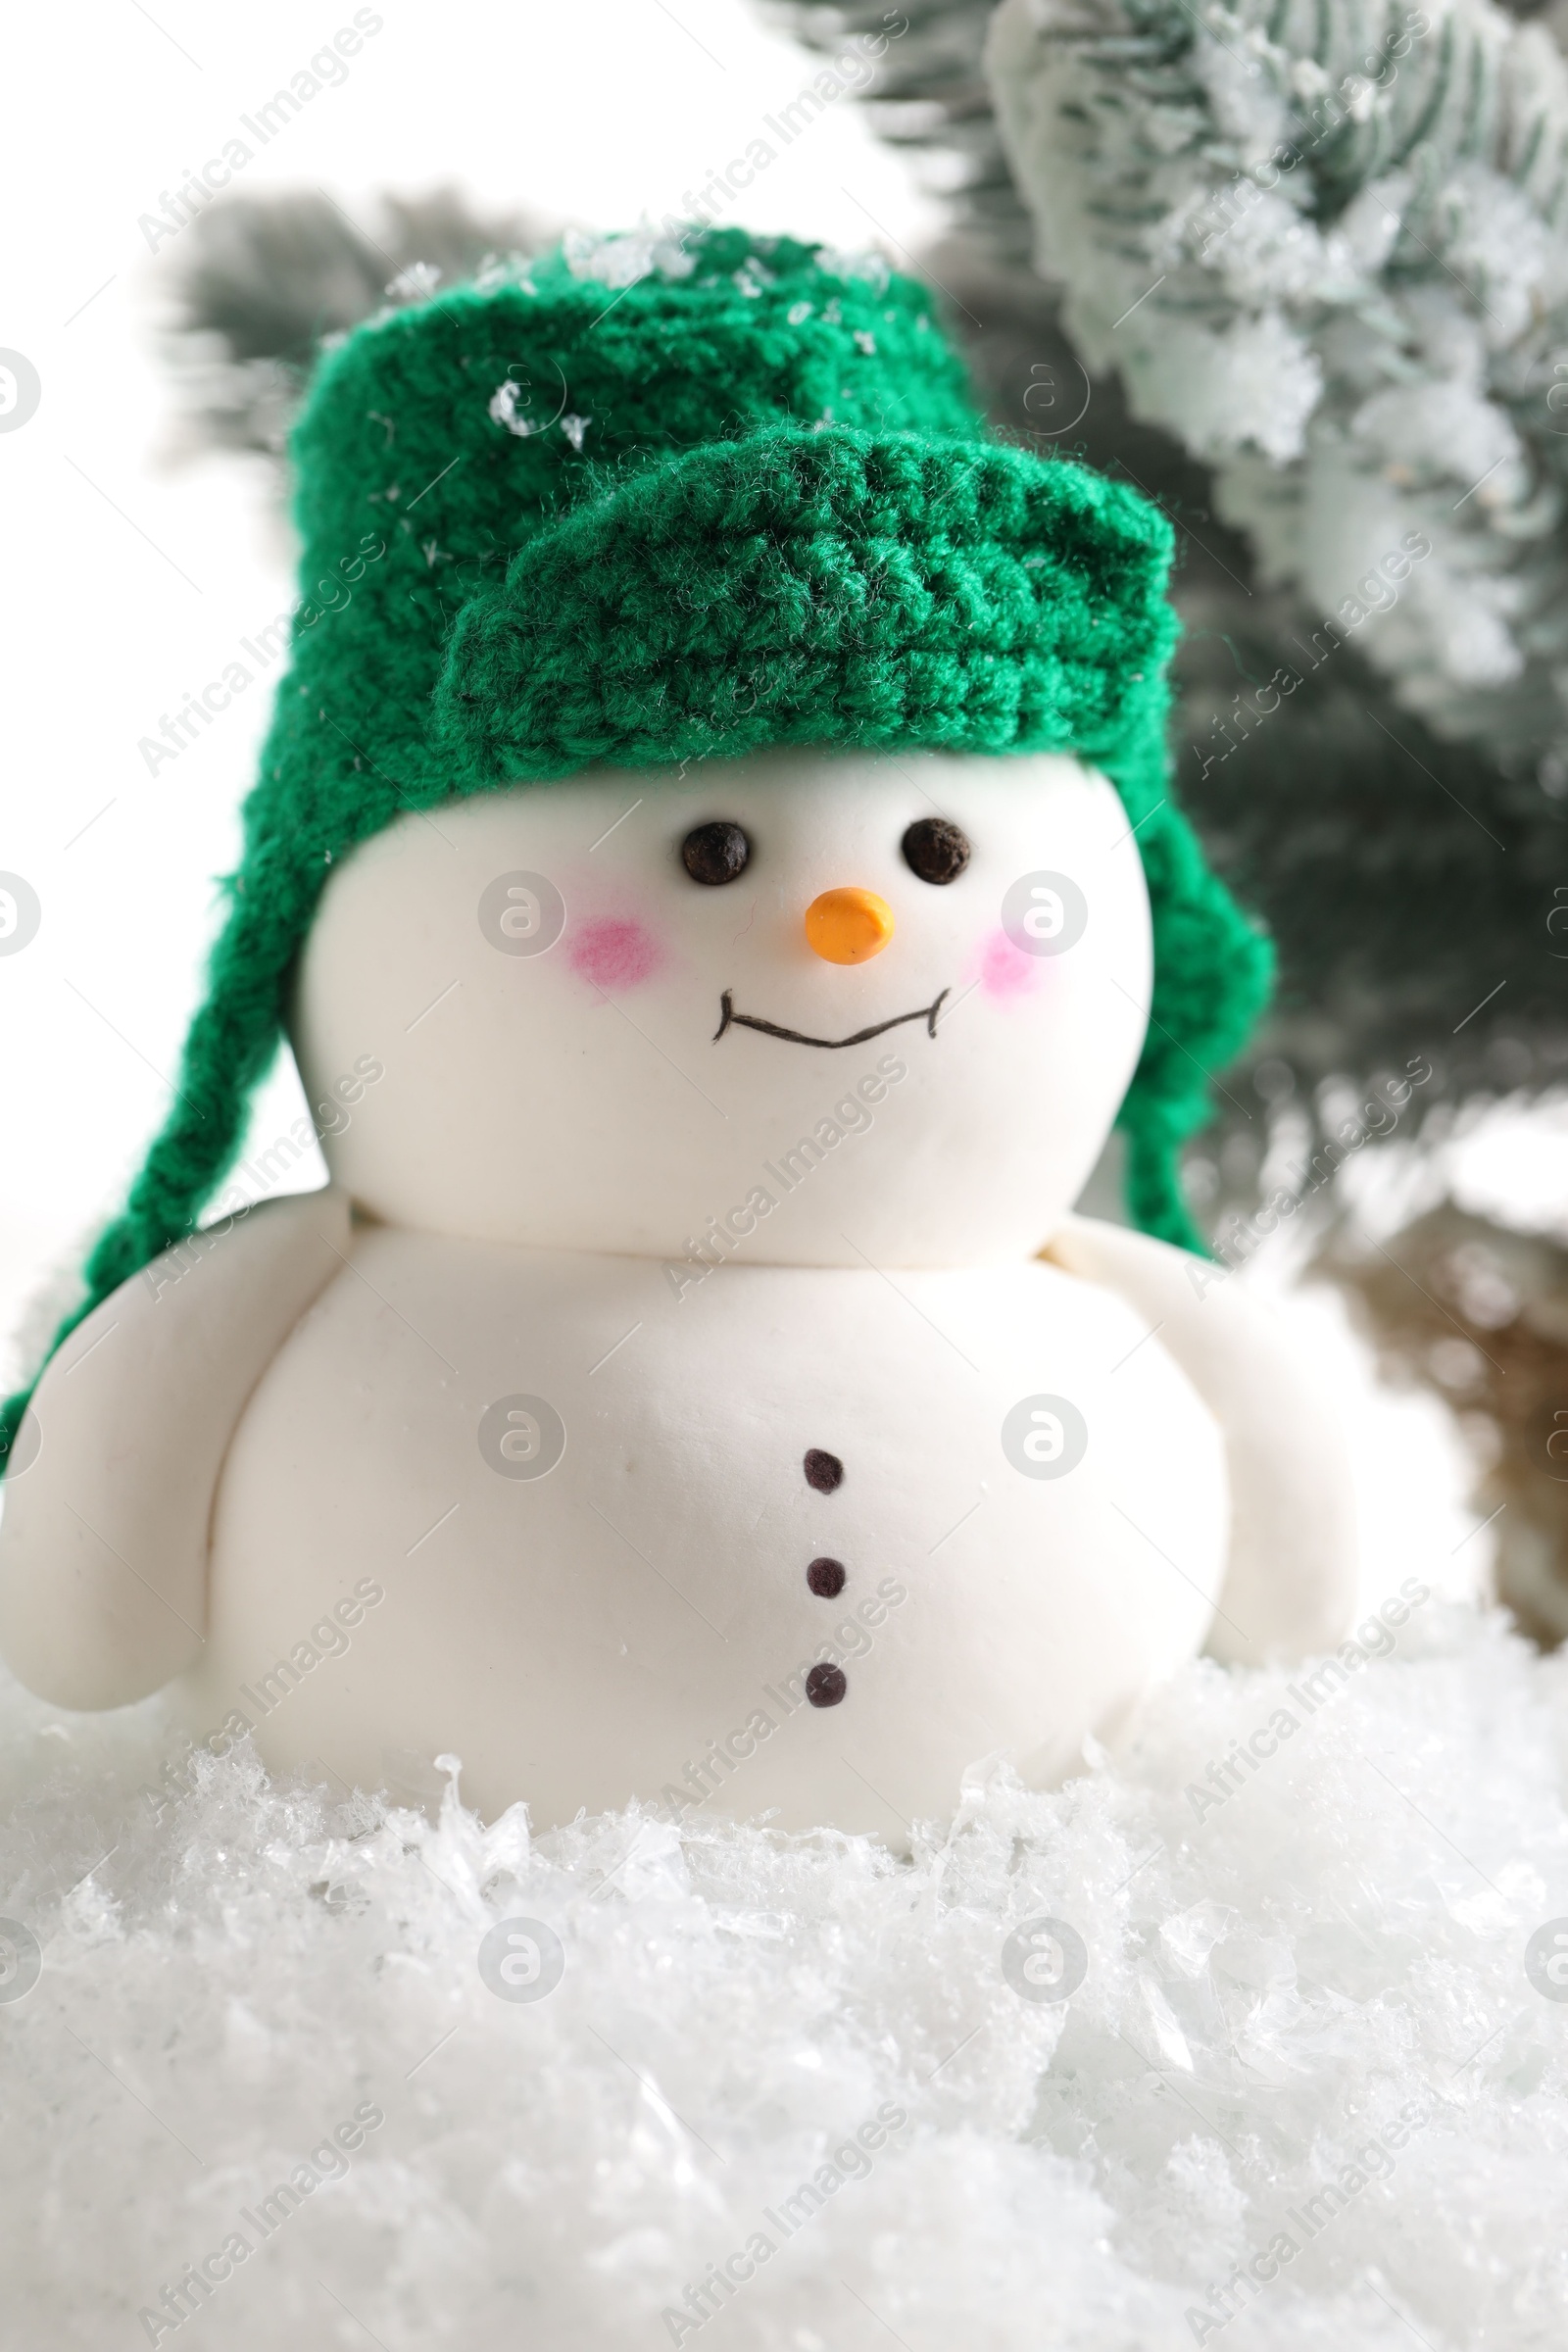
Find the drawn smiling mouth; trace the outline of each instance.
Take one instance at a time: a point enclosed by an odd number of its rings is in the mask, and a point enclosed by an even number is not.
[[[860,1029],[850,1035],[835,1039],[816,1037],[745,1013],[736,1012],[733,1007],[733,992],[725,989],[721,996],[722,1018],[711,1042],[717,1042],[731,1026],[743,1026],[781,1040],[828,1050],[836,1050],[864,1043],[895,1027],[913,1021],[926,1021],[928,1037],[936,1038],[938,1013],[951,990],[945,987],[928,1006],[920,1007]]]

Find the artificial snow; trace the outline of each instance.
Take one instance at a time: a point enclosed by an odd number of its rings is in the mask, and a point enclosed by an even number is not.
[[[634,1810],[532,1839],[520,1807],[486,1830],[450,1794],[427,1810],[269,1780],[250,1754],[184,1761],[160,1700],[108,1717],[63,1716],[7,1683],[0,1694],[4,1810],[0,2018],[5,2112],[0,2343],[63,2352],[175,2339],[234,2348],[526,2343],[533,2352],[669,2345],[923,2352],[1156,2352],[1219,2340],[1227,2352],[1559,2347],[1568,2337],[1568,1988],[1549,1924],[1568,1915],[1568,1663],[1537,1657],[1497,1620],[1407,1590],[1362,1630],[1367,1664],[1263,1676],[1196,1663],[1147,1707],[1125,1745],[1056,1793],[1026,1793],[1002,1766],[976,1768],[952,1827],[917,1830],[912,1860],[836,1834],[791,1838],[688,1812],[678,1824]]]

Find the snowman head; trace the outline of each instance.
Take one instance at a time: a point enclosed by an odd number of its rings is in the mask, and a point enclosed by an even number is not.
[[[330,1169],[357,1201],[388,1222],[501,1241],[654,1253],[674,1264],[714,1247],[767,1262],[954,1264],[1026,1254],[1076,1198],[1108,1134],[1146,1038],[1152,964],[1147,890],[1129,818],[1109,782],[1070,757],[825,752],[813,748],[695,762],[684,776],[598,768],[557,785],[495,791],[396,822],[343,861],[327,886],[302,961],[291,1033],[311,1101],[331,1102],[335,1079],[368,1052],[386,1071],[322,1137]]]
[[[1192,1238],[1176,1175],[1178,1147],[1207,1114],[1209,1073],[1236,1053],[1266,993],[1269,961],[1173,805],[1166,759],[1169,525],[1127,487],[992,439],[921,286],[865,258],[722,230],[590,242],[366,323],[323,359],[292,443],[304,555],[290,664],[245,818],[245,848],[166,1127],[89,1262],[81,1314],[197,1222],[242,1147],[249,1100],[290,1022],[336,1166],[366,1204],[450,1229],[673,1250],[768,1185],[758,1168],[815,1134],[831,1153],[773,1231],[777,1255],[814,1259],[857,1246],[910,1261],[1009,1253],[1036,1240],[1076,1192],[1114,1117],[1127,1133],[1129,1208],[1149,1230]],[[346,1129],[323,1093],[368,1054],[388,1072]]]

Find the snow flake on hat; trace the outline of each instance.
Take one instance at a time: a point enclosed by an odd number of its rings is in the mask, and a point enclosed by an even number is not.
[[[878,294],[886,291],[891,274],[886,259],[875,250],[852,251],[823,247],[815,256],[816,268],[824,273],[845,280],[867,280]]]
[[[414,301],[422,299],[433,293],[441,278],[442,272],[439,267],[417,260],[407,266],[394,276],[385,289],[387,295],[397,300]]]
[[[637,231],[601,235],[569,230],[563,240],[563,256],[573,276],[624,289],[653,272],[668,280],[689,277],[696,266],[694,257],[664,231],[645,222]]]
[[[518,438],[528,438],[539,428],[536,422],[526,417],[519,417],[515,415],[517,399],[527,387],[509,377],[499,385],[488,402],[487,413],[491,419]]]
[[[502,286],[514,285],[527,294],[536,296],[538,289],[531,274],[536,257],[526,256],[517,249],[509,249],[506,253],[489,252],[482,258],[474,276],[474,285],[480,293],[490,293]]]

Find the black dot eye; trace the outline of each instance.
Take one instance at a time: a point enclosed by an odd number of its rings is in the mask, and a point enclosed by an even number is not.
[[[688,834],[681,846],[681,858],[688,874],[697,882],[710,886],[729,883],[740,875],[750,860],[751,845],[745,830],[732,822],[717,820],[701,825]]]
[[[971,855],[971,846],[962,831],[948,819],[928,816],[911,823],[903,837],[902,852],[907,865],[921,880],[934,885],[946,885],[956,880],[964,871]]]

